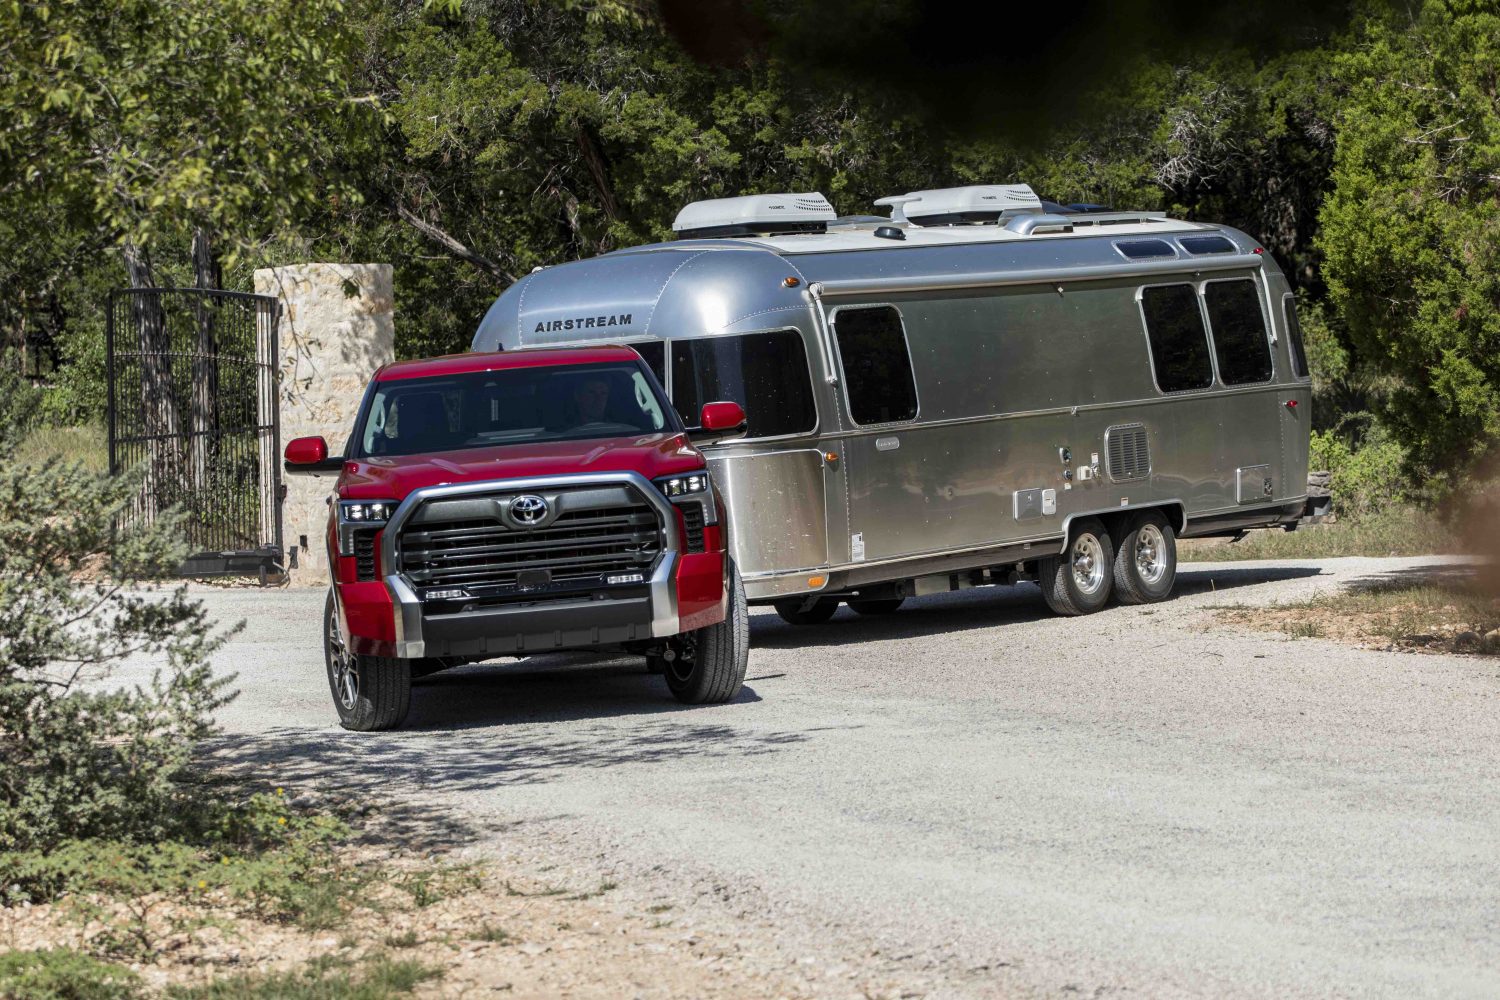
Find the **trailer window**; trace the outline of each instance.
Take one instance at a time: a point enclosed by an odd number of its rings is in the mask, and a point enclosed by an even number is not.
[[[1264,382],[1271,380],[1273,370],[1269,344],[1258,291],[1253,280],[1211,281],[1204,290],[1220,378],[1225,385],[1238,385]]]
[[[660,341],[646,341],[625,344],[640,354],[661,384],[665,385],[666,381],[665,368],[665,344]]]
[[[1157,386],[1164,393],[1208,388],[1212,383],[1213,375],[1206,331],[1194,287],[1187,284],[1148,287],[1142,290],[1141,302]]]
[[[846,384],[851,417],[857,424],[873,424],[913,420],[917,412],[917,399],[909,353],[900,315],[894,307],[840,309],[832,319]]]
[[[698,427],[702,404],[717,401],[734,401],[741,405],[747,416],[747,437],[760,438],[810,432],[816,428],[816,412],[802,335],[791,329],[761,333],[673,341],[671,347],[672,379],[672,403],[688,427]]]
[[[1307,378],[1309,374],[1308,366],[1300,323],[1296,312],[1294,295],[1284,295],[1283,300],[1285,326],[1287,333],[1293,371],[1298,378]]]
[[[1236,249],[1235,245],[1225,237],[1217,235],[1203,235],[1201,236],[1185,236],[1178,239],[1179,244],[1189,253],[1195,255],[1233,253]]]

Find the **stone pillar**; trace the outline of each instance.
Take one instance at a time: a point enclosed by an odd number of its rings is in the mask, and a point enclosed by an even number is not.
[[[254,274],[255,292],[280,298],[282,308],[279,327],[280,437],[282,448],[291,438],[320,435],[328,440],[331,454],[342,454],[349,439],[364,387],[375,370],[394,359],[393,270],[389,264],[310,263],[257,270]],[[332,478],[284,477],[287,490],[283,510],[283,539],[289,567],[295,550],[296,569],[289,572],[293,585],[326,586],[328,579],[325,535]]]

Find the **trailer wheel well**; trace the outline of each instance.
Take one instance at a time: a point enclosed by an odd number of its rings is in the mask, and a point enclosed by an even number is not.
[[[1117,541],[1127,532],[1129,520],[1145,510],[1157,510],[1165,516],[1175,532],[1180,535],[1185,526],[1183,505],[1177,503],[1167,503],[1156,505],[1146,505],[1122,509],[1118,511],[1093,515],[1100,519],[1113,539]]]

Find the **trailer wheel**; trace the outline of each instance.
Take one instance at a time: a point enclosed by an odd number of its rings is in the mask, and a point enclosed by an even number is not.
[[[904,598],[852,600],[847,602],[849,607],[858,614],[875,616],[892,614],[899,609],[904,602]]]
[[[748,611],[743,585],[736,567],[731,560],[729,577],[730,595],[728,612],[722,622],[695,630],[671,662],[661,658],[662,671],[672,695],[685,704],[725,703],[732,700],[741,691],[747,667],[749,646]]]
[[[411,687],[411,665],[409,660],[355,654],[346,647],[339,632],[333,595],[330,590],[325,606],[324,640],[326,669],[335,707],[343,728],[355,731],[374,731],[398,728],[409,711]]]
[[[1111,594],[1114,572],[1114,548],[1111,538],[1098,520],[1091,518],[1074,523],[1067,549],[1062,556],[1049,556],[1039,561],[1038,581],[1049,609],[1060,615],[1075,616],[1096,612],[1106,605]]]
[[[1133,520],[1122,539],[1114,568],[1114,589],[1120,603],[1133,605],[1157,602],[1169,597],[1175,583],[1177,564],[1174,531],[1165,517],[1157,511],[1148,511]]]
[[[838,610],[839,600],[826,598],[816,600],[809,607],[804,607],[805,601],[803,597],[773,602],[773,606],[778,616],[788,623],[796,625],[812,625],[826,623]]]

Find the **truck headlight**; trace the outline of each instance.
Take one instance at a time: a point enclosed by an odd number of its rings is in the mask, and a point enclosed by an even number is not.
[[[343,500],[338,502],[338,531],[339,555],[350,556],[356,555],[355,536],[367,531],[371,534],[385,525],[393,515],[399,504],[393,500]]]
[[[658,486],[669,499],[674,499],[708,492],[710,488],[709,475],[705,472],[679,476],[667,477],[656,481]]]
[[[340,501],[340,521],[347,523],[379,526],[388,521],[398,505],[395,501]]]

